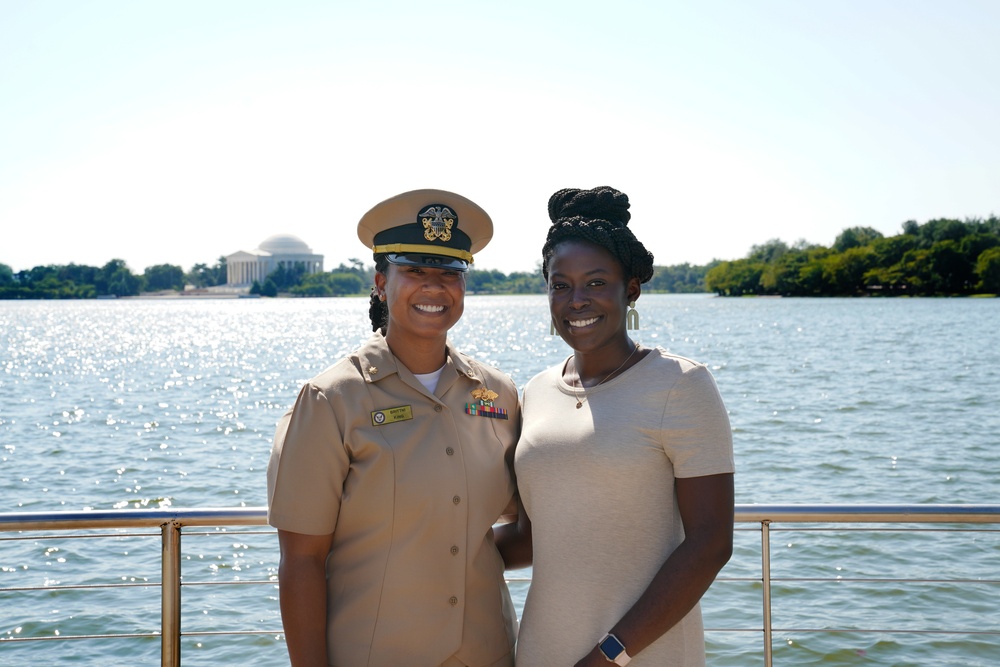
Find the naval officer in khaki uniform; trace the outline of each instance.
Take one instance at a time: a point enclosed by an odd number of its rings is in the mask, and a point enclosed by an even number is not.
[[[492,222],[485,211],[461,195],[439,190],[421,190],[398,195],[373,207],[358,223],[358,238],[375,253],[376,273],[370,314],[374,333],[362,347],[306,383],[277,427],[268,469],[268,522],[278,529],[281,557],[279,570],[280,606],[292,667],[319,665],[409,667],[434,666],[511,667],[517,622],[503,575],[504,565],[493,540],[492,526],[510,507],[514,489],[511,473],[512,452],[519,434],[520,412],[516,387],[508,376],[455,350],[446,335],[462,315],[467,267],[492,236]]]

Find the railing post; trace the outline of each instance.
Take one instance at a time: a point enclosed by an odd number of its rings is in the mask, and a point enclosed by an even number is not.
[[[180,593],[180,552],[181,524],[176,519],[161,525],[162,540],[161,627],[161,667],[180,667],[180,624],[181,616]]]
[[[770,521],[764,519],[761,523],[761,539],[763,596],[764,648],[765,667],[772,667],[772,627],[771,604],[771,571],[769,543],[769,529]]]

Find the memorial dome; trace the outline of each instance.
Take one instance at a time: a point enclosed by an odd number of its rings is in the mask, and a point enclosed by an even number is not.
[[[306,243],[296,236],[289,234],[278,234],[269,237],[259,244],[259,249],[275,255],[304,254],[312,254],[312,250]]]
[[[313,253],[312,249],[300,238],[291,234],[278,234],[269,237],[259,244],[257,248],[251,251],[242,250],[226,256],[227,284],[231,286],[248,286],[255,282],[263,284],[271,273],[283,267],[287,269],[293,267],[298,271],[302,271],[306,274],[319,273],[323,272],[323,255]]]

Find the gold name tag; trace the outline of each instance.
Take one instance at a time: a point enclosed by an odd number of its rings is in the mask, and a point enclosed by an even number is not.
[[[373,411],[371,417],[373,426],[377,426],[409,420],[413,419],[412,412],[412,407],[408,405]]]

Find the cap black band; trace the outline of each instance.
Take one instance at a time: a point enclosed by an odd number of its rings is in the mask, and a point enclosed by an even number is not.
[[[430,241],[426,238],[424,225],[417,223],[410,223],[385,230],[375,235],[374,240],[374,246],[393,244],[400,244],[442,247],[469,252],[471,247],[471,240],[465,233],[455,227],[451,229],[451,238],[447,241]]]

